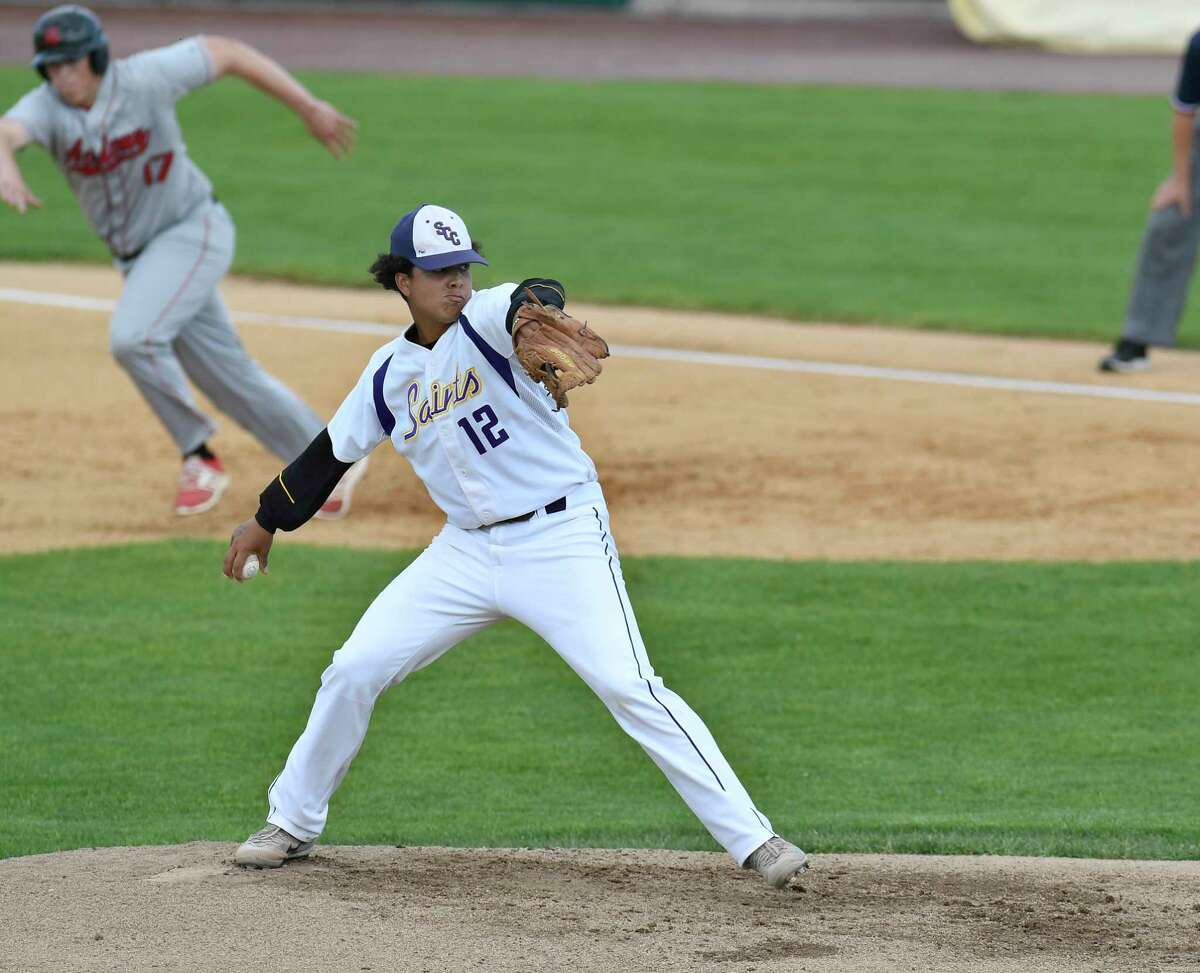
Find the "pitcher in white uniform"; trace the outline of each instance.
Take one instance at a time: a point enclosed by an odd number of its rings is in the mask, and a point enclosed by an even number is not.
[[[238,76],[287,105],[300,116],[313,136],[338,158],[352,146],[355,123],[312,95],[283,68],[251,47],[224,37],[198,36],[110,63],[107,38],[97,17],[85,8],[68,4],[45,13],[34,26],[34,66],[46,82],[23,97],[0,120],[0,197],[21,214],[42,204],[24,183],[14,153],[33,141],[45,147],[63,172],[93,230],[105,241],[126,282],[110,324],[110,350],[169,432],[184,460],[174,506],[178,514],[202,513],[215,505],[229,484],[229,474],[208,445],[217,425],[199,409],[188,383],[188,377],[220,408],[286,462],[299,453],[323,425],[311,408],[246,354],[217,289],[233,258],[235,230],[227,210],[217,200],[211,183],[188,156],[174,106],[182,96],[227,74]],[[340,516],[349,510],[349,493],[364,469],[360,465],[341,483],[320,515]]]
[[[512,318],[531,293],[547,305],[565,306],[563,284],[543,277],[472,291],[471,263],[485,263],[459,215],[428,203],[406,214],[392,231],[389,250],[370,268],[377,282],[406,299],[414,324],[376,352],[324,431],[262,492],[257,515],[236,528],[224,564],[225,575],[238,581],[251,554],[265,569],[275,529],[294,530],[311,517],[343,472],[386,439],[409,462],[448,521],[427,549],[378,595],[325,671],[308,723],[270,789],[267,825],[237,849],[236,862],[270,868],[308,854],[325,826],[329,802],[364,739],[374,704],[382,693],[472,635],[508,616],[540,635],[600,697],[623,729],[643,747],[696,815],[738,864],[756,869],[779,888],[807,864],[803,851],[779,837],[752,801],[699,716],[654,673],[630,603],[595,467],[549,393],[514,361]]]

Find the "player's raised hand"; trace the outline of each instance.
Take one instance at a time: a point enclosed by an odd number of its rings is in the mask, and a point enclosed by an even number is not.
[[[268,556],[274,535],[260,526],[255,519],[251,518],[236,527],[231,535],[230,546],[223,563],[223,574],[239,584],[249,579],[243,571],[247,560],[252,555],[257,557],[263,574],[268,572]]]
[[[0,176],[0,199],[23,215],[31,207],[40,208],[42,204],[41,200],[30,191],[18,174],[11,176]]]
[[[334,157],[340,159],[352,149],[356,135],[357,123],[354,119],[344,115],[329,103],[317,99],[304,114],[304,120],[311,134],[327,148]]]

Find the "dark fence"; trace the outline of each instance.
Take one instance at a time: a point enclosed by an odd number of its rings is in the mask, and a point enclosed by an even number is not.
[[[301,8],[313,10],[338,8],[392,11],[415,9],[431,11],[459,9],[464,11],[518,9],[529,11],[571,8],[597,8],[637,10],[644,7],[669,9],[684,14],[692,6],[707,13],[724,12],[732,16],[748,13],[771,13],[783,15],[802,13],[824,14],[842,12],[849,14],[868,9],[885,11],[889,8],[936,8],[945,5],[945,0],[728,0],[727,4],[719,0],[81,0],[83,4],[97,9],[128,8],[183,9],[270,9],[283,10]],[[26,0],[0,0],[0,7],[21,7],[33,10],[47,9],[55,4],[55,0],[40,4]]]
[[[262,10],[319,9],[332,10],[343,8],[384,11],[402,11],[406,9],[418,9],[431,11],[457,9],[468,11],[472,9],[485,9],[491,11],[509,9],[608,8],[617,9],[630,7],[633,0],[385,0],[262,0],[77,0],[83,5],[97,10],[119,8],[174,9],[213,9]],[[34,10],[48,9],[56,5],[56,0],[39,4],[30,0],[0,0],[0,7],[19,7]]]

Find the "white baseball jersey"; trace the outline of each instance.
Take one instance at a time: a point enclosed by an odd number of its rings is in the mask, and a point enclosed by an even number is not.
[[[409,462],[451,524],[469,530],[522,515],[566,495],[575,486],[596,480],[596,469],[569,425],[565,411],[554,412],[552,396],[514,361],[514,346],[505,322],[515,284],[509,283],[473,293],[458,319],[430,350],[400,336],[378,350],[328,426],[335,458],[348,463],[360,460],[387,437]]]
[[[90,225],[116,256],[138,253],[158,232],[176,223],[213,193],[211,184],[189,157],[174,107],[178,98],[215,79],[207,46],[199,36],[165,47],[144,52],[111,63],[101,82],[96,101],[88,111],[64,103],[48,82],[27,94],[4,116],[20,122],[33,140],[47,149],[66,177]]]

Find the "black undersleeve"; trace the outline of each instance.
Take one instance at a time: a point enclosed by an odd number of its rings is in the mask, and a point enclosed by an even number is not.
[[[531,291],[543,304],[563,309],[565,305],[565,289],[559,281],[549,278],[527,278],[517,285],[512,296],[506,318],[506,329],[511,335],[514,315],[521,305],[530,301],[527,290]]]
[[[277,529],[292,531],[311,519],[325,502],[351,464],[336,459],[327,429],[323,429],[302,454],[282,471],[260,494],[260,508],[254,517],[260,526],[272,533]]]

